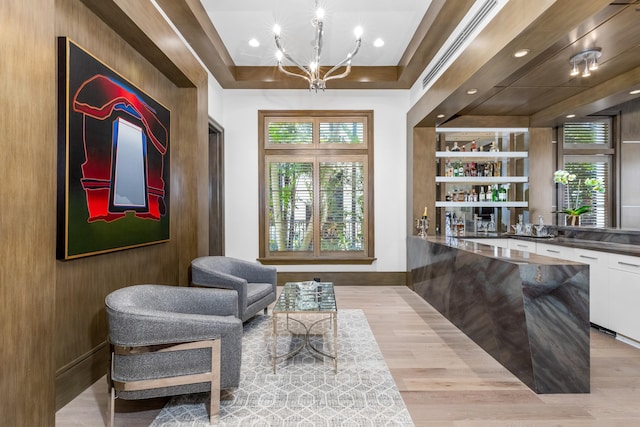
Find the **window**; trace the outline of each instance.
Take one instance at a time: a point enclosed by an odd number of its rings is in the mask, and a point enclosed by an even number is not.
[[[580,205],[591,206],[591,210],[581,216],[581,225],[601,227],[611,226],[611,164],[613,157],[610,119],[600,119],[591,121],[566,123],[563,127],[563,168],[572,174],[576,175],[575,185],[571,185],[571,194],[568,193],[569,189],[564,185],[564,194],[560,195],[564,203],[560,206],[566,206],[570,197],[574,206],[577,200]],[[604,184],[605,193],[591,193],[582,183],[589,178],[600,179]]]
[[[270,263],[371,263],[373,259],[373,187],[373,175],[372,112],[368,111],[259,111],[260,136],[260,261]]]

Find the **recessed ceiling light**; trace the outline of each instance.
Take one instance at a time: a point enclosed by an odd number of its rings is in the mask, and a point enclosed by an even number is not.
[[[251,47],[259,47],[260,45],[259,41],[257,39],[253,38],[248,41],[250,42],[248,42]]]
[[[437,118],[443,118],[446,116],[443,114],[439,114],[438,113]]]
[[[633,90],[628,93],[632,95],[640,94],[640,89],[635,89],[637,90]]]
[[[566,118],[573,118],[577,115],[573,114],[568,114],[570,115],[566,115]]]
[[[477,88],[472,88],[470,89],[469,89],[465,92],[469,95],[477,94],[478,90]]]
[[[383,39],[379,38],[378,38],[374,41],[373,45],[376,47],[380,47],[384,46],[385,43]]]
[[[516,58],[520,58],[525,56],[529,54],[531,50],[527,49],[521,49],[514,52],[513,56]]]

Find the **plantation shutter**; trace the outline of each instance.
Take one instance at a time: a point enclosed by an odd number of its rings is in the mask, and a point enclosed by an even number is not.
[[[269,245],[270,251],[313,251],[313,163],[293,161],[289,162],[281,161],[271,161],[267,160],[268,164],[269,224]]]
[[[597,120],[599,121],[581,122],[575,122],[565,123],[563,131],[564,137],[564,145],[585,144],[610,147],[610,120]],[[583,146],[581,147],[566,147],[569,148],[588,148]]]
[[[563,126],[564,169],[577,176],[573,184],[564,190],[563,198],[566,206],[578,204],[590,206],[591,210],[581,216],[581,225],[604,227],[608,226],[610,222],[611,190],[611,149],[611,121],[607,119],[578,122],[567,122]],[[604,193],[590,192],[582,183],[589,178],[596,178],[602,181],[605,189]],[[578,155],[580,149],[590,149],[589,155]]]
[[[364,185],[364,161],[341,162],[331,161],[321,161],[319,166],[320,176],[320,213],[321,251],[362,251],[364,246],[364,236],[363,231],[365,190]]]
[[[337,121],[325,122],[321,121],[319,125],[320,143],[323,144],[364,144],[364,121]]]
[[[277,118],[267,123],[267,134],[268,132],[267,144],[272,145],[309,145],[313,144],[313,122],[289,121],[282,121],[277,119]]]
[[[606,157],[600,159],[596,156],[565,156],[565,163],[564,167],[569,173],[577,175],[571,186],[565,186],[565,200],[575,204],[577,199],[581,205],[591,206],[591,211],[586,213],[581,216],[581,225],[585,225],[601,227],[605,227],[607,222],[610,190],[610,173],[609,162]],[[589,178],[598,178],[604,183],[605,193],[589,192],[582,182]],[[568,194],[570,190],[572,194]]]

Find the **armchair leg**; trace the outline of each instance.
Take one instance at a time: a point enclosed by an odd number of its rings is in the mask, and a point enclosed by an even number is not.
[[[211,357],[212,361],[212,367],[211,374],[212,372],[210,401],[210,425],[218,425],[220,406],[220,368],[221,346],[221,340],[219,339],[213,340]]]
[[[109,427],[113,427],[114,426],[115,406],[115,388],[111,387],[108,405],[109,419]]]
[[[113,348],[110,355],[110,362],[107,375],[108,391],[109,396],[107,409],[108,413],[108,422],[109,427],[114,427],[115,405],[115,389],[112,382],[112,378],[114,359]]]

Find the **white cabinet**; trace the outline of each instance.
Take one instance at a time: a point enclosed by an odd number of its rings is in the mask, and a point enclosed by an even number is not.
[[[640,341],[640,312],[638,305],[640,302],[640,258],[636,257],[614,254],[609,254],[609,275],[608,282],[610,289],[610,319],[611,329],[623,335],[636,341]]]
[[[502,238],[478,238],[474,239],[465,239],[465,241],[476,243],[479,243],[491,246],[498,247],[506,249],[508,248],[508,243],[510,239]]]
[[[536,245],[536,254],[567,260],[573,260],[574,253],[573,248],[550,244],[537,242]]]
[[[609,253],[575,248],[571,259],[578,262],[584,263],[589,265],[590,295],[590,321],[593,323],[608,329],[614,330],[611,324],[610,317],[611,285],[609,275]]]
[[[508,248],[514,250],[536,253],[536,242],[532,241],[528,241],[516,239],[508,239]]]

